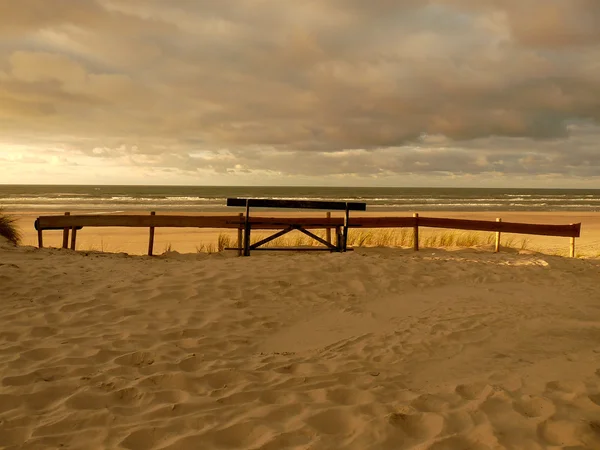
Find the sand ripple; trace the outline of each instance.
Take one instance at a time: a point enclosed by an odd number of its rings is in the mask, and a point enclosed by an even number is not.
[[[337,448],[360,449],[600,449],[600,295],[598,262],[546,256],[479,253],[473,251],[412,253],[398,250],[369,250],[344,254],[258,255],[251,258],[178,256],[154,258],[75,254],[69,251],[19,249],[1,248],[0,283],[0,447],[10,449],[226,449]]]

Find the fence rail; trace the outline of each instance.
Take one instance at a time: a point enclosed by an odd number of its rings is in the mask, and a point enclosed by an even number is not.
[[[71,248],[75,250],[77,231],[85,227],[135,227],[150,229],[148,254],[152,255],[155,228],[166,227],[175,227],[233,229],[238,229],[238,250],[242,248],[242,234],[245,224],[245,214],[208,216],[158,215],[153,212],[149,215],[79,215],[41,216],[37,218],[34,225],[38,233],[38,246],[43,247],[42,231],[47,230],[63,230],[63,247],[67,249],[69,238],[69,231],[71,231]],[[564,237],[570,237],[570,256],[575,257],[575,238],[580,237],[581,223],[562,225],[503,222],[499,219],[494,221],[424,217],[414,213],[413,217],[351,217],[348,222],[349,228],[414,228],[414,249],[419,250],[418,236],[420,227],[454,229],[474,231],[496,232],[496,251],[498,251],[501,233],[507,233]],[[344,217],[332,217],[328,212],[326,217],[250,217],[249,222],[252,229],[275,230],[293,226],[300,226],[307,229],[316,229],[337,230],[344,225]],[[328,233],[328,239],[330,243],[330,233]]]

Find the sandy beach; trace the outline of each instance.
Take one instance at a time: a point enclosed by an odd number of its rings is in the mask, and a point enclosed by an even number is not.
[[[506,221],[529,223],[559,224],[582,223],[582,235],[577,240],[577,254],[582,257],[600,257],[600,213],[594,212],[573,213],[535,212],[450,212],[428,211],[419,213],[425,217],[466,218],[480,220],[495,220],[499,217]],[[87,251],[91,250],[138,255],[146,254],[148,247],[148,231],[140,228],[95,228],[89,227],[78,232],[77,249]],[[163,229],[155,231],[155,253],[160,254],[169,249],[181,253],[196,253],[203,244],[216,246],[219,234],[225,234],[231,237],[232,241],[237,240],[237,232],[229,230],[177,228]],[[558,255],[568,255],[569,238],[503,234],[502,243],[512,242],[513,247],[520,249],[524,239],[528,250]],[[32,223],[39,215],[58,215],[63,214],[58,212],[44,212],[40,211],[30,212],[13,211],[9,213],[18,219],[18,224],[23,232],[23,245],[37,246],[37,235]],[[45,231],[44,236],[45,246],[58,247],[62,246],[62,231]],[[256,215],[272,217],[277,216],[324,216],[323,212],[302,213],[282,211],[272,212],[257,212]],[[405,212],[366,213],[357,212],[352,215],[393,216],[412,216]],[[422,237],[434,233],[442,233],[446,230],[421,228]],[[134,211],[127,214],[150,214],[146,211]],[[90,211],[79,211],[71,214],[86,214]],[[178,213],[185,215],[202,215],[199,213]],[[236,215],[235,210],[228,215]],[[334,212],[333,216],[341,214]],[[257,235],[266,233],[256,232]]]
[[[258,253],[250,258],[237,258],[233,252],[210,254],[170,252],[158,257],[14,246],[3,242],[0,246],[0,448],[10,449],[308,449],[600,449],[600,260],[572,259],[525,250],[494,253],[486,249],[424,249],[417,253],[407,249],[361,248],[346,254]],[[598,215],[530,214],[522,218],[569,223],[579,219],[584,223],[582,239],[598,242]],[[147,232],[134,229],[103,235],[109,245],[123,245],[135,235],[143,249]],[[167,238],[178,244],[191,236],[187,230],[176,230]],[[522,219],[516,215],[502,214],[506,221]],[[27,245],[32,238],[31,230],[25,228]],[[31,217],[21,216],[21,223],[30,223]]]

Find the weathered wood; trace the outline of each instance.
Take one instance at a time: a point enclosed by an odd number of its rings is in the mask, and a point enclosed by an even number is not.
[[[540,224],[531,224],[507,222],[500,222],[476,220],[436,218],[428,217],[419,217],[419,226],[427,227],[457,229],[479,231],[504,232],[509,233],[569,237],[580,237],[580,232],[581,224],[560,225]]]
[[[326,240],[330,245],[331,243],[331,227],[327,227],[326,230]],[[329,220],[331,219],[331,212],[328,211],[326,214],[326,219]]]
[[[419,216],[418,212],[413,214],[414,219],[413,238],[413,247],[414,251],[419,251]]]
[[[209,216],[147,215],[72,215],[70,216],[40,216],[38,219],[38,227],[44,230],[70,228],[75,225],[80,229],[83,227],[140,227],[144,228],[155,227],[179,227],[202,228],[228,228],[237,229],[239,226],[239,220],[238,216]]]
[[[342,251],[346,252],[348,242],[349,224],[349,214],[350,208],[347,207],[345,210],[344,222],[343,231],[343,236]]]
[[[574,258],[575,256],[575,237],[571,237],[570,240],[570,257]]]
[[[37,229],[38,239],[38,246],[39,248],[43,248],[43,230],[41,229]]]
[[[251,226],[249,221],[250,217],[250,204],[249,200],[246,200],[245,207],[246,207],[244,229],[244,247],[243,256],[250,256],[250,242]]]
[[[290,226],[285,229],[278,232],[259,241],[254,244],[250,245],[250,250],[253,250],[269,242],[294,230],[294,227]]]
[[[348,225],[352,228],[358,227],[367,228],[390,228],[409,227],[413,227],[415,223],[415,217],[351,217]]]
[[[149,239],[148,252],[148,256],[152,256],[153,254],[153,250],[155,231],[155,227],[151,226],[150,228],[149,226]],[[150,214],[151,216],[155,216],[155,212],[153,210]]]
[[[495,241],[495,251],[496,253],[499,252],[500,248],[500,246],[501,232],[499,231],[496,232]],[[501,218],[497,218],[496,221],[496,222],[500,222],[502,221]]]
[[[325,201],[290,200],[259,199],[231,198],[227,198],[227,206],[245,207],[248,203],[250,207],[275,208],[311,209],[347,210],[364,211],[366,210],[366,203],[362,202],[347,202]]]
[[[77,231],[77,227],[71,227],[71,247],[70,245],[71,250],[76,250],[76,241]]]
[[[238,252],[238,256],[242,256],[243,250],[243,231],[242,226],[244,219],[244,217],[243,213],[239,213],[239,220],[238,235],[237,240],[238,238],[238,246],[237,244]]]
[[[304,228],[322,229],[339,225],[343,225],[345,219],[341,218],[333,218],[329,219],[321,217],[266,217],[254,216],[249,219],[253,229],[277,229],[292,225],[298,225]]]
[[[330,243],[311,232],[300,227],[295,227],[295,229],[312,238],[318,242],[321,243],[331,250],[337,250],[337,247],[334,246]]]
[[[342,241],[341,226],[337,226],[335,227],[336,239],[336,246],[339,252],[340,251],[342,250]]]
[[[71,227],[64,227],[63,232],[63,239],[62,248],[66,249],[68,248],[69,234],[69,228]],[[70,212],[65,212],[64,214],[65,216],[69,216],[70,214]]]

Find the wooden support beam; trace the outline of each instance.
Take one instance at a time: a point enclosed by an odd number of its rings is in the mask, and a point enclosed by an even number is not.
[[[414,251],[419,251],[419,216],[418,212],[413,214],[414,219],[413,238],[413,247]]]
[[[275,233],[272,235],[259,241],[254,244],[250,245],[250,250],[253,250],[275,239],[288,233],[294,229],[294,227],[290,226],[285,229]]]
[[[250,256],[250,236],[251,232],[250,215],[250,201],[246,200],[245,222],[244,227],[244,249],[243,256]]]
[[[76,241],[77,231],[77,227],[71,227],[71,247],[70,245],[71,250],[76,250]]]
[[[332,228],[328,227],[326,229],[326,240],[330,245],[331,243],[331,229]],[[331,218],[331,212],[328,211],[326,214],[326,219],[330,220]]]
[[[303,227],[293,227],[296,229],[306,235],[310,237],[320,243],[324,245],[331,250],[336,250],[336,247],[334,246],[330,243],[311,232],[302,228]]]
[[[153,254],[153,250],[155,231],[155,227],[151,226],[149,229],[149,239],[148,252],[148,256],[152,256]],[[154,217],[156,213],[153,211],[149,214]]]
[[[348,242],[349,224],[349,213],[350,209],[347,202],[346,206],[344,219],[343,234],[343,240],[342,238],[343,244],[342,250],[344,253],[347,249]]]
[[[574,237],[580,237],[580,232],[581,224],[560,225],[546,224],[533,224],[506,222],[500,222],[480,220],[455,219],[424,217],[418,218],[419,226],[426,227],[455,229],[479,231],[486,231],[495,232],[500,231],[505,233],[526,234],[551,236]]]
[[[38,246],[39,248],[43,248],[43,231],[42,229],[38,229],[37,231],[38,237]]]
[[[570,240],[570,257],[574,258],[575,256],[575,237],[571,237]]]
[[[500,246],[501,232],[499,231],[496,232],[495,241],[495,251],[496,253],[499,252],[500,248]],[[496,221],[496,222],[500,222],[502,221],[501,218],[497,218]]]
[[[239,220],[238,235],[237,240],[238,238],[238,246],[237,244],[238,252],[238,256],[242,256],[243,252],[243,230],[242,226],[243,218],[243,213],[239,213]]]
[[[66,249],[68,248],[69,234],[69,227],[65,227],[63,230],[63,239],[62,248]],[[70,214],[70,212],[65,212],[64,216],[69,216]]]

